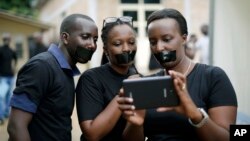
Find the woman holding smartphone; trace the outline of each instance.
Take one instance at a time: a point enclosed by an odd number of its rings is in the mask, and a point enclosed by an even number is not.
[[[126,134],[124,134],[124,139],[130,140],[145,140],[145,136],[150,141],[191,141],[229,141],[229,130],[230,124],[235,124],[236,120],[237,106],[237,98],[233,87],[227,75],[221,68],[192,62],[185,54],[185,50],[184,46],[187,39],[188,33],[186,20],[180,12],[174,9],[164,9],[153,12],[147,19],[147,27],[148,35],[151,51],[164,69],[157,73],[156,76],[170,75],[173,79],[175,89],[180,100],[180,104],[178,106],[168,107],[160,107],[156,109],[139,110],[134,110],[133,99],[123,96],[122,90],[118,99],[119,106],[128,122],[126,129]]]
[[[127,78],[131,75],[138,73],[137,72],[133,64],[136,51],[137,48],[136,43],[136,34],[133,28],[133,24],[132,17],[110,17],[103,20],[102,36],[103,46],[104,52],[107,57],[109,61],[107,63],[95,68],[90,69],[84,72],[80,78],[76,90],[76,101],[77,111],[80,127],[82,131],[81,141],[86,141],[84,140],[93,141],[117,141],[122,140],[122,134],[126,124],[126,120],[121,117],[121,112],[118,107],[117,99],[118,97],[118,93],[122,86],[122,81]]]

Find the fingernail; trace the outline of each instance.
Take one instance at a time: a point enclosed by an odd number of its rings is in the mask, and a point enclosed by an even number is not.
[[[131,106],[131,109],[134,110],[135,110],[135,106]]]
[[[133,102],[133,99],[131,98],[127,99],[130,101],[128,102]]]
[[[167,72],[170,74],[173,72],[170,70]]]

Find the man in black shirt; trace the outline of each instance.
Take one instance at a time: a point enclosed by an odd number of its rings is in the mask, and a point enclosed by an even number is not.
[[[10,141],[22,140],[29,141],[71,141],[71,131],[72,127],[71,122],[71,115],[73,111],[74,104],[75,88],[73,76],[80,73],[76,66],[76,62],[86,63],[91,59],[92,55],[96,49],[96,43],[98,36],[98,30],[96,24],[90,17],[79,14],[74,14],[65,18],[61,24],[60,33],[60,41],[59,45],[52,44],[46,52],[38,54],[30,59],[21,69],[18,74],[16,85],[10,104],[12,108],[9,120],[8,128],[9,138]]]
[[[14,76],[14,71],[17,61],[17,59],[16,52],[11,49],[10,44],[11,38],[9,33],[4,33],[3,36],[3,45],[4,46],[0,47],[0,86],[2,93],[1,91],[0,98],[0,125],[3,124],[4,118],[9,116],[9,101],[11,96],[11,92]],[[5,89],[4,91],[2,87],[5,83]]]

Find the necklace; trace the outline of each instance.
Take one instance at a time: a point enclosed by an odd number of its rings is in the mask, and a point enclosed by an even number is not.
[[[187,74],[191,66],[191,60],[189,60],[189,65],[187,69],[184,74],[186,77],[187,75]]]
[[[191,67],[192,62],[193,61],[189,60],[189,64],[187,70],[186,69],[185,73],[183,73],[186,77],[187,75],[187,74]],[[164,69],[164,74],[167,75],[166,69]]]

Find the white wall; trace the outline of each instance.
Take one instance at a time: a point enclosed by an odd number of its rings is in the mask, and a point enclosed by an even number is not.
[[[214,0],[214,11],[213,30],[213,35],[212,33],[213,41],[212,45],[213,47],[213,65],[219,66],[225,70],[229,77],[236,91],[238,100],[238,107],[239,105],[238,111],[243,112],[250,115],[250,109],[249,111],[250,103],[250,76],[249,72],[250,66],[250,20],[250,9],[249,11],[250,1],[248,0]]]

